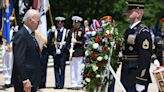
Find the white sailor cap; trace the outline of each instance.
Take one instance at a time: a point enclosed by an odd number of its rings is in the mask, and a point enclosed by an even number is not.
[[[57,21],[64,21],[65,19],[65,17],[63,17],[59,16],[54,19]]]
[[[78,16],[73,16],[72,18],[73,22],[80,22],[84,20],[80,17]]]

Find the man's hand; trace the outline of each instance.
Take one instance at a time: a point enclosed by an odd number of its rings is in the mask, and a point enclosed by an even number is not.
[[[23,84],[24,88],[24,91],[27,92],[31,92],[31,90],[32,86],[30,81],[29,80],[27,81]]]

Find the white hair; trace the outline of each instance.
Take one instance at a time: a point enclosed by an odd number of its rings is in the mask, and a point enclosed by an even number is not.
[[[39,15],[40,17],[40,14],[38,10],[33,9],[29,9],[24,16],[22,21],[25,22],[29,19],[34,18],[35,18],[36,15]]]

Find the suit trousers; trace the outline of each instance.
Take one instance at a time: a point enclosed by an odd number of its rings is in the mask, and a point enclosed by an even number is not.
[[[47,68],[49,55],[52,55],[53,57],[53,61],[55,58],[55,51],[48,52],[48,48],[44,48],[42,51],[41,64],[41,71],[42,69],[41,75],[41,79],[40,83],[39,88],[45,88],[46,86],[47,70]],[[54,64],[55,66],[55,63]]]
[[[71,62],[70,60],[70,67],[71,79],[71,83],[72,87],[78,87],[76,86],[81,85],[82,79],[82,65],[83,57],[74,57],[73,57]]]

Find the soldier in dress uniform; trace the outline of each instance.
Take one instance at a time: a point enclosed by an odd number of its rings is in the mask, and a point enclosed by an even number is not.
[[[65,68],[67,53],[65,53],[67,50],[66,42],[68,31],[65,27],[64,29],[64,24],[65,18],[60,16],[58,17],[55,18],[55,19],[57,22],[57,27],[54,33],[53,41],[54,43],[56,52],[55,63],[54,67],[55,71],[55,81],[56,89],[62,89],[64,87],[65,75]]]
[[[11,83],[12,70],[13,64],[13,56],[12,45],[12,41],[13,35],[14,35],[17,30],[18,32],[18,27],[16,27],[18,26],[14,27],[14,23],[15,17],[12,17],[11,15],[10,20],[11,27],[10,30],[10,42],[11,40],[10,44],[7,45],[7,43],[4,39],[3,41],[2,50],[2,54],[3,68],[4,83],[3,87],[6,88],[8,88],[12,86]]]
[[[164,65],[164,18],[161,18],[160,21],[161,27],[159,31],[160,31],[159,35],[155,37],[155,45],[156,49],[155,50],[158,61],[159,59],[160,65]]]
[[[125,31],[124,36],[124,41],[125,47],[123,51],[123,59],[121,73],[121,81],[123,84],[123,85],[127,91],[128,92],[134,92],[138,91],[139,92],[147,92],[148,85],[151,81],[149,71],[151,61],[152,49],[152,40],[150,31],[146,25],[142,24],[141,20],[144,13],[144,3],[142,2],[128,2],[128,22],[130,23],[130,27]]]
[[[82,78],[82,64],[85,50],[84,52],[85,35],[84,37],[85,33],[84,29],[81,27],[81,23],[83,19],[81,17],[77,16],[73,16],[72,18],[73,22],[73,27],[70,31],[68,35],[68,42],[69,46],[68,47],[70,50],[70,55],[69,59],[71,60],[70,63],[71,79],[71,86],[74,88],[79,87],[81,86]]]

